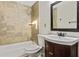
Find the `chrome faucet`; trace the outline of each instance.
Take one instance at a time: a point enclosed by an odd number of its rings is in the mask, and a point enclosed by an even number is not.
[[[58,32],[58,34],[57,32],[58,36],[63,36],[63,38],[66,34],[67,33]]]

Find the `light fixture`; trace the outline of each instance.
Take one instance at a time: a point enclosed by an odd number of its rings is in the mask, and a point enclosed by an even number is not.
[[[28,25],[32,25],[30,26],[34,25],[35,25],[35,26],[37,30],[37,20],[34,21]]]

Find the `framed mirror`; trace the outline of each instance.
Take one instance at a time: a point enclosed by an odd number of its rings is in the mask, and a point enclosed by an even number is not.
[[[51,30],[54,31],[75,31],[75,32],[79,31],[79,2],[77,1],[57,1],[51,4]]]

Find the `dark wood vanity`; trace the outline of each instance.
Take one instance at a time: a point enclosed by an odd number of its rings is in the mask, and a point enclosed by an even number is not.
[[[50,42],[46,40],[45,41],[45,56],[48,57],[77,57],[78,55],[78,43],[75,44],[71,46],[58,44]]]

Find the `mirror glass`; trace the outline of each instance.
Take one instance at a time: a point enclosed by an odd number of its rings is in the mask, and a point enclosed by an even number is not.
[[[63,2],[63,1],[56,4],[53,5],[53,3],[51,8],[52,12],[52,13],[51,17],[53,18],[51,18],[52,22],[52,24],[51,24],[53,29],[77,29],[77,2],[75,1],[65,1]]]

